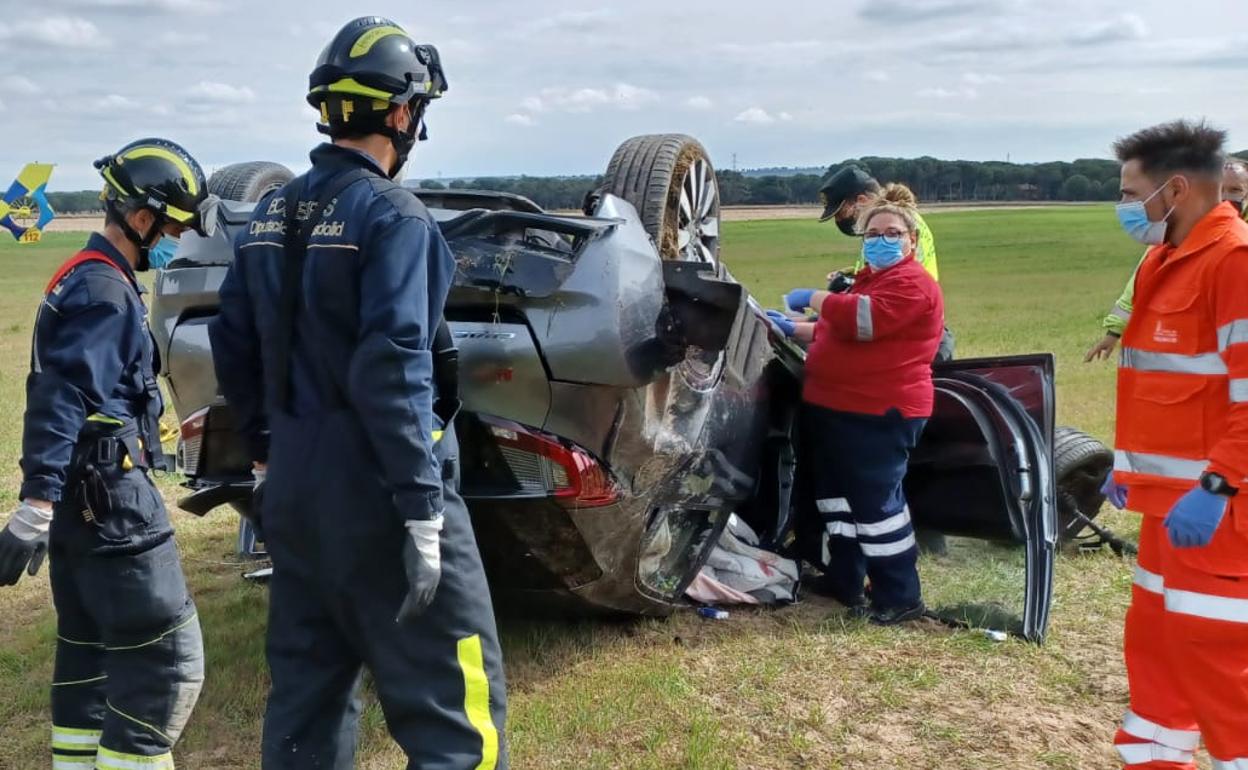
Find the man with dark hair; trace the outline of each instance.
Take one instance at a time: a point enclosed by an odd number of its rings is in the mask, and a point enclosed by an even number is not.
[[[1122,202],[1116,209],[1121,225],[1135,239],[1151,246],[1135,277],[1135,308],[1124,331],[1118,380],[1115,470],[1103,489],[1112,502],[1144,514],[1131,605],[1127,613],[1124,643],[1131,706],[1114,741],[1125,763],[1135,768],[1195,768],[1194,751],[1203,738],[1217,768],[1248,767],[1248,501],[1237,496],[1248,474],[1248,226],[1221,198],[1224,132],[1200,123],[1178,121],[1140,131],[1115,143],[1121,169]]]
[[[855,237],[860,235],[857,230],[859,214],[872,197],[880,193],[882,188],[879,182],[858,166],[849,165],[842,168],[830,177],[820,190],[820,197],[825,207],[820,219],[821,223],[832,219],[843,234]],[[916,214],[918,225],[918,242],[916,259],[934,278],[939,279],[935,242],[929,227],[920,215]],[[860,257],[852,271],[855,275],[863,269],[865,262]]]
[[[458,451],[452,419],[458,409],[452,345],[442,314],[456,264],[438,226],[415,195],[394,182],[424,131],[425,112],[448,86],[436,48],[416,44],[400,26],[372,15],[348,23],[325,48],[309,78],[308,102],[321,114],[317,128],[333,140],[312,150],[312,169],[261,201],[235,244],[235,258],[221,287],[221,312],[209,330],[220,389],[235,410],[257,471],[257,512],[273,564],[266,651],[273,682],[265,715],[261,766],[266,770],[350,770],[354,762],[360,707],[356,697],[362,667],[370,669],[390,733],[408,757],[408,768],[507,768],[503,664],[489,591],[467,509],[458,491]]]
[[[1099,359],[1108,360],[1121,338],[1132,311],[1135,283],[1134,270],[1122,293],[1102,322],[1105,334],[1085,355],[1085,363]],[[1248,191],[1248,165],[1240,158],[1228,158],[1224,166],[1221,197],[1237,214],[1244,216],[1243,204]]]

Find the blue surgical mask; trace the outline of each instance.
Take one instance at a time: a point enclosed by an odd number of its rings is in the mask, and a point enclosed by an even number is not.
[[[153,246],[149,249],[148,258],[150,268],[158,270],[163,269],[172,261],[179,244],[179,239],[173,237],[166,234]]]
[[[1143,200],[1117,204],[1116,211],[1120,224],[1129,236],[1143,244],[1150,245],[1160,244],[1164,241],[1169,217],[1176,207],[1171,207],[1160,221],[1155,222],[1149,219],[1145,209],[1146,203],[1161,192],[1169,180]]]
[[[865,262],[876,270],[882,270],[897,264],[904,258],[903,247],[904,238],[891,239],[884,236],[864,237],[862,253]]]

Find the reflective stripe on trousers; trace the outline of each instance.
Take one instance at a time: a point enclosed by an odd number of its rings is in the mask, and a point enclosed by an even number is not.
[[[1248,756],[1235,759],[1225,760],[1212,759],[1212,766],[1213,770],[1248,770]]]
[[[87,770],[95,766],[98,744],[103,731],[96,729],[67,727],[53,724],[51,743],[53,758],[53,770]]]
[[[96,761],[96,770],[174,770],[175,766],[172,754],[168,752],[154,756],[145,756],[114,751],[101,746]]]
[[[1194,752],[1171,748],[1158,743],[1135,743],[1131,744],[1118,744],[1116,748],[1124,763],[1129,766],[1157,761],[1181,763],[1191,763],[1194,758]]]

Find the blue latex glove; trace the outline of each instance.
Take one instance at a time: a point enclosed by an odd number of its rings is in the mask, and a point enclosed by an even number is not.
[[[811,300],[816,290],[812,289],[793,289],[785,295],[785,302],[788,308],[795,312],[800,312],[810,307]]]
[[[1198,487],[1184,495],[1173,507],[1164,521],[1171,543],[1177,548],[1190,548],[1206,546],[1212,539],[1217,528],[1225,513],[1228,501],[1226,497],[1214,494]]]
[[[1115,482],[1112,471],[1106,478],[1105,482],[1101,486],[1100,491],[1107,499],[1113,507],[1119,510],[1123,510],[1126,506],[1127,498],[1127,486]]]
[[[766,315],[779,330],[787,337],[791,338],[795,335],[796,326],[795,322],[787,317],[781,312],[774,310],[767,310]]]

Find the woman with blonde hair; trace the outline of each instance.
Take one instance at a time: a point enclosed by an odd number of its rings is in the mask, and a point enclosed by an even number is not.
[[[803,521],[818,521],[818,547],[807,538],[802,550],[825,571],[819,589],[877,624],[888,625],[916,619],[923,614],[914,531],[902,487],[910,453],[932,411],[934,400],[931,365],[943,332],[943,300],[937,283],[916,259],[918,228],[913,193],[903,185],[889,185],[865,206],[858,223],[866,266],[846,294],[798,288],[785,295],[789,311],[816,310],[817,322],[795,321],[775,310],[767,313],[784,334],[809,344],[803,390],[803,436],[799,459],[812,483],[813,498],[804,502]],[[871,584],[869,603],[863,585],[868,576]]]

